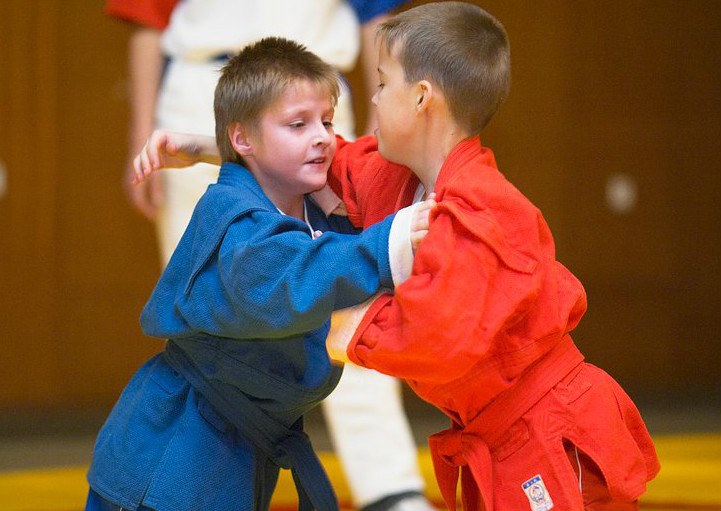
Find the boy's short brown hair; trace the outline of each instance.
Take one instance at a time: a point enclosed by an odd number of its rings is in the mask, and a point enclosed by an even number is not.
[[[230,59],[221,71],[221,75],[215,90],[214,105],[216,141],[222,161],[230,161],[243,164],[242,158],[234,149],[228,137],[228,127],[237,121],[249,129],[256,128],[264,111],[282,95],[288,85],[301,80],[307,80],[326,88],[335,106],[340,90],[337,71],[299,43],[278,37],[267,37],[247,46],[237,55]]]
[[[457,123],[471,135],[479,134],[495,113],[508,94],[510,87],[510,49],[507,35],[503,25],[491,15],[479,7],[468,3],[448,1],[420,5],[394,16],[379,27],[378,38],[402,65],[407,83],[428,80],[440,87],[447,100],[451,114]]]

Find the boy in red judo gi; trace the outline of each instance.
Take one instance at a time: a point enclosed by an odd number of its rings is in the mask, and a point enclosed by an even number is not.
[[[628,396],[608,374],[586,362],[569,335],[587,310],[583,285],[556,259],[553,238],[539,210],[499,173],[492,151],[482,145],[479,135],[507,95],[510,82],[510,51],[503,25],[479,7],[459,2],[425,4],[397,15],[380,27],[379,86],[374,98],[379,124],[376,137],[364,137],[352,144],[340,141],[328,181],[342,200],[352,222],[364,228],[433,191],[438,204],[431,215],[430,231],[416,252],[410,279],[363,307],[347,309],[344,317],[335,317],[331,345],[342,346],[348,336],[347,355],[354,363],[405,379],[419,396],[438,407],[452,420],[450,428],[429,438],[438,482],[449,509],[456,509],[456,490],[460,477],[463,507],[468,510],[638,510],[638,499],[660,468],[655,450],[640,414]],[[191,149],[180,136],[177,140],[163,136],[149,143],[153,152],[169,141],[178,149]],[[157,153],[138,161],[139,172],[146,172]]]
[[[451,417],[451,428],[429,438],[438,482],[448,507],[455,509],[457,484],[460,472],[464,508],[495,510],[637,510],[639,497],[660,468],[652,442],[634,403],[609,375],[586,362],[569,335],[586,311],[586,295],[580,282],[555,259],[554,240],[539,210],[499,173],[493,154],[477,137],[507,95],[510,81],[510,55],[506,33],[500,23],[482,9],[458,1],[424,5],[399,14],[380,27],[379,88],[374,98],[379,122],[378,149],[383,158],[410,168],[412,172],[383,163],[369,139],[337,151],[333,186],[340,193],[352,221],[366,226],[383,218],[389,204],[400,208],[432,190],[437,196],[429,232],[414,257],[412,276],[393,293],[384,295],[369,306],[347,348],[348,358],[357,364],[405,379],[417,394]]]

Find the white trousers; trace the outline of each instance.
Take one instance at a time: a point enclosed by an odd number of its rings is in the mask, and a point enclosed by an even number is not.
[[[388,496],[407,491],[424,492],[424,482],[418,466],[416,448],[410,426],[403,407],[401,388],[398,380],[374,371],[347,364],[338,386],[322,405],[332,443],[343,467],[356,506],[364,506]],[[194,63],[174,61],[170,63],[163,81],[156,117],[157,126],[166,130],[214,135],[213,95],[221,64]],[[190,220],[195,205],[208,186],[216,181],[218,173],[217,166],[201,164],[185,170],[168,170],[163,173],[166,195],[156,225],[162,264],[166,264]],[[354,121],[350,95],[347,90],[341,94],[334,118],[335,131],[348,139],[354,139]]]

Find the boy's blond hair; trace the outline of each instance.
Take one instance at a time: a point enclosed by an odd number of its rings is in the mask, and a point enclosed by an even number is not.
[[[276,37],[268,37],[245,47],[238,55],[231,58],[223,68],[215,91],[214,104],[216,140],[222,161],[229,161],[243,164],[242,158],[234,149],[229,139],[228,130],[231,124],[238,122],[251,131],[257,128],[262,115],[283,93],[288,85],[305,80],[315,83],[326,88],[335,107],[340,90],[337,71],[299,43]]]
[[[409,83],[428,80],[440,88],[445,97],[454,120],[470,135],[478,135],[495,113],[508,94],[510,86],[510,49],[507,35],[501,23],[480,7],[462,2],[448,1],[421,5],[394,16],[379,27],[377,35],[380,41],[399,62],[404,70],[405,80]]]

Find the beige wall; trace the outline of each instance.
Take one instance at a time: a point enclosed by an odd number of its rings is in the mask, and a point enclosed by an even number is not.
[[[719,386],[721,277],[719,270],[721,179],[721,3],[714,0],[604,1],[551,0],[542,2],[488,0],[480,3],[504,22],[511,38],[514,67],[512,94],[484,139],[495,151],[502,171],[542,208],[557,238],[559,258],[581,278],[589,294],[590,310],[575,336],[587,356],[637,392],[668,392],[680,389],[704,390]],[[5,0],[0,3],[0,160],[7,169],[7,191],[0,199],[0,409],[28,406],[106,405],[112,403],[136,367],[162,345],[141,335],[136,318],[158,275],[152,228],[126,206],[119,184],[124,157],[127,104],[124,87],[126,27],[103,16],[101,1],[71,0]],[[610,179],[627,177],[637,187],[638,203],[623,215],[610,209],[604,194]]]

